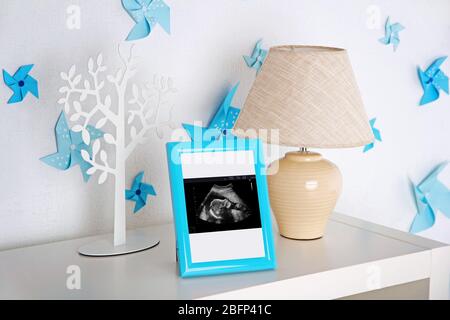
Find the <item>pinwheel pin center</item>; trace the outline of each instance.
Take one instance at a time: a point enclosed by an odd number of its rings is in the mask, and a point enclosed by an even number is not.
[[[448,78],[443,72],[440,68],[441,64],[446,60],[447,56],[436,59],[424,72],[419,66],[418,71],[419,78],[424,92],[421,99],[419,104],[422,105],[432,102],[438,99],[440,95],[440,90],[442,90],[446,93],[449,94]]]
[[[138,189],[135,191],[136,195],[140,195],[141,194],[141,190],[139,189]]]
[[[13,92],[13,94],[10,98],[7,103],[16,103],[22,101],[29,92],[39,99],[38,84],[36,79],[29,75],[29,73],[33,67],[33,63],[29,65],[24,65],[18,68],[16,72],[12,75],[5,70],[3,70],[3,79],[5,83]]]

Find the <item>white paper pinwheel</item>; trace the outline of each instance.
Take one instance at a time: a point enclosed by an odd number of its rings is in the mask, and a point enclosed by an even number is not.
[[[10,75],[7,71],[3,70],[3,78],[5,83],[13,92],[13,94],[8,101],[8,104],[20,102],[24,99],[28,92],[32,94],[37,98],[39,98],[38,87],[38,83],[36,79],[29,75],[29,73],[33,67],[33,63],[28,65],[25,65],[18,68],[14,75]]]
[[[374,118],[369,121],[375,140],[376,140],[380,142],[382,141],[381,134],[380,130],[374,127],[375,126],[376,118]],[[374,148],[375,142],[375,141],[372,142],[364,146],[363,152],[366,152]]]

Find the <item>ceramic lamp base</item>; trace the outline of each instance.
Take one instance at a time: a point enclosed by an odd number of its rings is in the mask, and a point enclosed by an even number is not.
[[[281,235],[288,238],[305,240],[316,239],[322,237],[329,217],[336,204],[342,188],[342,178],[339,169],[331,162],[325,159],[318,153],[298,151],[286,153],[285,157],[273,163],[269,167],[268,183],[270,201]]]
[[[98,257],[102,257],[119,255],[128,254],[145,250],[152,248],[159,244],[159,239],[154,236],[149,234],[142,230],[128,230],[127,233],[127,240],[125,245],[114,246],[113,239],[112,235],[108,236],[103,239],[87,244],[79,248],[78,251],[81,255],[87,256]]]

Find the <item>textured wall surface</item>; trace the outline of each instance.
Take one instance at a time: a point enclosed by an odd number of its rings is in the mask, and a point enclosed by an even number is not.
[[[158,27],[148,37],[136,42],[135,50],[140,59],[138,82],[152,81],[154,74],[171,77],[178,91],[168,102],[174,106],[173,118],[177,122],[208,121],[227,90],[238,81],[242,82],[232,104],[241,107],[255,77],[254,69],[247,68],[241,56],[250,54],[256,41],[263,37],[263,47],[282,44],[312,44],[344,47],[348,50],[369,118],[377,117],[377,126],[381,131],[383,142],[367,153],[362,154],[362,148],[324,151],[325,155],[341,168],[344,178],[344,192],[338,203],[337,211],[406,231],[415,215],[415,207],[408,179],[418,183],[437,163],[450,159],[449,137],[450,99],[445,94],[439,101],[422,107],[417,107],[422,91],[417,78],[416,65],[426,67],[433,59],[450,53],[450,2],[446,0],[345,1],[243,0],[165,0],[171,8],[171,36]],[[58,90],[64,83],[60,76],[61,71],[67,72],[73,63],[85,73],[88,58],[102,52],[109,70],[114,71],[121,65],[116,51],[134,24],[118,0],[44,0],[11,1],[1,0],[0,25],[1,52],[0,67],[13,73],[20,65],[35,63],[31,74],[39,81],[40,99],[28,95],[23,103],[6,105],[11,92],[4,84],[0,85],[0,250],[111,231],[113,219],[113,179],[99,187],[94,180],[85,184],[78,168],[59,171],[42,163],[39,158],[55,151],[54,126],[61,109]],[[147,180],[155,186],[158,194],[138,215],[132,215],[132,205],[128,203],[128,227],[134,227],[171,221],[170,195],[164,143],[169,139],[170,133],[167,129],[163,138],[153,137],[133,153],[127,164],[128,184],[137,172],[145,168]],[[384,21],[388,15],[405,26],[398,51],[380,44],[377,39],[383,36]],[[439,214],[437,225],[424,234],[449,242],[450,220]],[[70,30],[66,25],[69,5],[80,7],[81,29]],[[450,183],[450,172],[446,169],[441,178]],[[449,75],[450,60],[441,67]]]

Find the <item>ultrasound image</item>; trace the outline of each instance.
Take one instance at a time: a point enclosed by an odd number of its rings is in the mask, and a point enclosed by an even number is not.
[[[251,214],[251,210],[245,203],[236,193],[233,188],[233,184],[231,183],[224,186],[214,184],[209,192],[201,204],[199,218],[202,220],[218,224],[243,221]]]
[[[185,179],[184,183],[188,218],[189,232],[194,233],[254,228],[261,227],[258,199],[255,175],[247,176],[221,177],[209,178]]]

